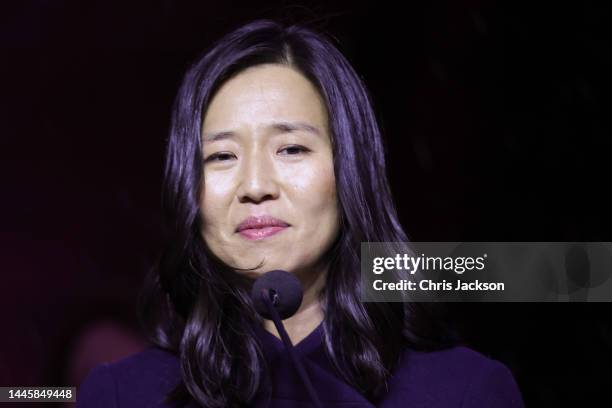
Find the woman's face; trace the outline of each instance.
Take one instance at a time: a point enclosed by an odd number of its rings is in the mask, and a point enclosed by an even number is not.
[[[299,275],[318,272],[322,255],[333,243],[339,231],[339,218],[331,143],[328,127],[327,111],[319,93],[305,77],[291,68],[282,65],[266,64],[247,69],[224,83],[211,101],[205,114],[202,132],[204,163],[204,180],[200,202],[203,218],[202,237],[212,252],[228,265],[239,268],[254,268],[263,260],[264,264],[246,275],[254,276],[275,269],[282,269]],[[265,217],[273,217],[277,222],[267,223]],[[249,217],[255,217],[252,223],[242,223]]]

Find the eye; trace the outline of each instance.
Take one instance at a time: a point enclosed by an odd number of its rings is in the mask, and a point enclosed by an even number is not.
[[[296,155],[302,153],[306,153],[310,151],[309,149],[303,146],[297,145],[292,145],[284,148],[279,151],[283,152],[281,151],[286,151],[288,156],[289,155]]]
[[[235,156],[231,153],[225,152],[220,152],[212,154],[209,157],[204,160],[204,162],[219,161],[225,161],[229,160],[232,156]]]

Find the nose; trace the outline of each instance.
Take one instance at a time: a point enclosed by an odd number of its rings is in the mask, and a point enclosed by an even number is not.
[[[262,153],[255,152],[244,159],[241,167],[240,176],[241,180],[236,194],[240,203],[251,202],[258,203],[270,199],[274,199],[278,198],[279,192],[279,187],[276,178],[276,173],[270,160]]]

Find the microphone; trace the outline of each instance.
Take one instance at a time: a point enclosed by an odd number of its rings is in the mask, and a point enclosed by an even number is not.
[[[303,298],[303,290],[300,281],[292,274],[286,271],[280,270],[274,270],[261,275],[255,282],[252,288],[251,295],[256,311],[264,318],[273,321],[280,335],[284,345],[315,407],[320,408],[324,408],[318,397],[302,363],[295,353],[293,346],[281,320],[287,319],[296,313],[300,306]]]

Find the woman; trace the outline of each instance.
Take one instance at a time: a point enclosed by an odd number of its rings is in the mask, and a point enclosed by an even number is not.
[[[187,72],[176,100],[166,159],[163,202],[166,216],[168,245],[153,272],[143,316],[150,330],[153,347],[120,361],[95,367],[78,391],[78,406],[174,406],[180,402],[207,407],[246,406],[308,406],[309,397],[281,345],[275,326],[257,315],[248,293],[255,278],[270,270],[283,269],[297,276],[305,293],[299,310],[283,322],[324,406],[365,407],[432,406],[522,406],[521,395],[507,367],[459,345],[449,329],[422,304],[359,302],[360,269],[359,250],[361,242],[408,242],[397,217],[385,173],[384,147],[367,91],[352,67],[326,37],[300,25],[286,28],[267,19],[250,23],[223,38]]]

